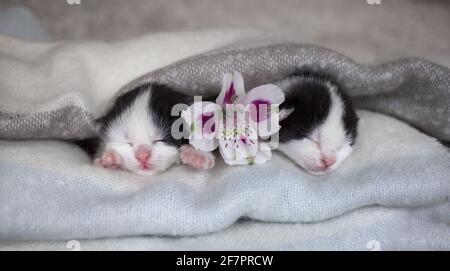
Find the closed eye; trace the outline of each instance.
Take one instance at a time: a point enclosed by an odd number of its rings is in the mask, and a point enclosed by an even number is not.
[[[311,138],[308,138],[308,139],[316,144],[318,144],[320,143],[316,140]]]
[[[321,143],[320,136],[320,130],[316,129],[313,133],[310,134],[307,138],[318,146],[322,145],[319,143]]]
[[[161,136],[156,138],[152,141],[155,143],[159,142],[166,143],[170,138],[170,136]]]
[[[132,142],[128,141],[123,141],[119,143],[130,145],[128,146],[131,146],[134,144]]]
[[[318,145],[320,145],[318,140],[315,139],[311,137],[307,137],[308,140]]]

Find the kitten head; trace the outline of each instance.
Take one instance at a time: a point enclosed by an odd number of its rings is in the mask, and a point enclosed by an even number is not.
[[[178,146],[174,141],[170,134],[171,123],[169,118],[170,114],[165,115],[166,112],[159,112],[160,106],[156,106],[155,103],[164,103],[164,101],[158,101],[161,95],[155,93],[162,91],[158,86],[144,86],[126,93],[118,98],[109,112],[102,118],[98,120],[103,141],[103,153],[114,153],[111,157],[115,157],[116,167],[127,170],[140,175],[149,175],[166,170],[170,166],[178,161]]]
[[[292,110],[291,114],[281,121],[280,139],[281,143],[279,149],[307,171],[315,175],[322,175],[330,172],[337,168],[350,155],[357,133],[357,125],[358,119],[349,97],[332,81],[312,75],[303,75],[298,77],[290,78],[288,83],[284,82],[288,87],[286,102],[281,106],[287,110]]]

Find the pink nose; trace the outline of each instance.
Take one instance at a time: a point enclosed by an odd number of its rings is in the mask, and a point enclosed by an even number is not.
[[[321,162],[323,166],[328,167],[332,166],[336,161],[336,156],[334,152],[327,152],[322,155]]]
[[[150,147],[144,146],[139,146],[135,152],[135,155],[136,159],[142,163],[146,163],[151,156],[151,152],[149,148]]]

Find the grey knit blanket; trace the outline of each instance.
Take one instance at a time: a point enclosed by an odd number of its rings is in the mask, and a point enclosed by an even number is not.
[[[118,93],[122,93],[133,87],[148,81],[164,82],[188,93],[197,94],[218,93],[222,74],[234,70],[241,71],[249,88],[278,79],[299,68],[306,67],[327,72],[336,76],[354,98],[357,107],[387,114],[402,120],[418,128],[435,137],[450,141],[450,69],[421,59],[413,58],[402,59],[376,66],[367,66],[359,65],[348,58],[333,51],[318,46],[298,44],[279,44],[238,50],[220,50],[188,58],[144,75],[123,87]],[[34,100],[22,101],[18,98],[6,96],[2,102],[12,104],[12,107],[22,104],[25,108],[14,110],[0,110],[1,134],[1,138],[81,138],[92,134],[91,123],[96,114],[93,106],[101,107],[102,105],[89,104],[88,97],[64,92],[51,99],[34,106],[31,110],[26,105]]]

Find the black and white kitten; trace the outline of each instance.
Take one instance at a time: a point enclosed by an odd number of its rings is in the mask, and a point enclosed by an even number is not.
[[[109,111],[101,118],[97,120],[100,136],[100,143],[96,147],[94,163],[105,168],[127,170],[137,174],[146,176],[164,171],[174,164],[180,161],[196,168],[205,169],[214,167],[214,155],[196,150],[188,144],[186,139],[177,140],[172,137],[171,130],[172,123],[179,117],[171,116],[171,109],[177,104],[183,104],[190,105],[193,101],[193,97],[181,93],[165,85],[154,83],[149,83],[140,86],[118,97]]]
[[[357,127],[358,119],[351,101],[349,97],[339,85],[331,76],[316,72],[301,71],[293,74],[276,83],[285,93],[285,101],[280,107],[282,111],[291,112],[287,117],[280,122],[280,143],[278,150],[282,152],[311,174],[320,175],[325,174],[337,168],[350,154],[357,135]]]
[[[171,136],[171,126],[178,116],[171,116],[171,111],[173,106],[180,103],[190,105],[193,101],[193,97],[181,93],[165,85],[149,83],[138,87],[118,97],[113,106],[103,117],[98,120],[100,135],[100,144],[95,153],[94,164],[113,169],[124,169],[140,175],[149,175],[166,170],[172,165],[180,161],[200,169],[208,169],[214,166],[214,156],[210,153],[198,151],[191,147],[186,139],[176,140]],[[278,149],[310,173],[318,175],[325,174],[335,169],[350,155],[357,133],[357,125],[358,119],[350,99],[342,89],[333,79],[321,73],[309,72],[297,72],[275,83],[286,93],[285,101],[280,107],[283,113],[280,132],[280,144]]]

